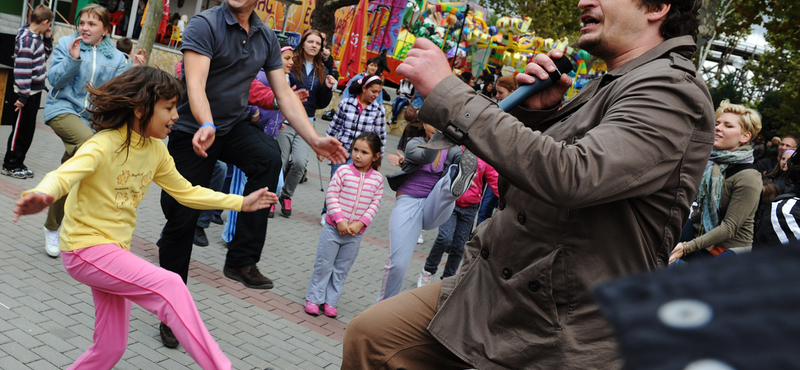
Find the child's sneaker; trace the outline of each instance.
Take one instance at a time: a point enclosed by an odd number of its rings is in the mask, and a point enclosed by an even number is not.
[[[24,166],[20,167],[20,170],[22,170],[26,177],[27,178],[32,178],[34,177],[34,173],[25,166],[23,165]]]
[[[424,270],[422,270],[418,279],[417,286],[417,287],[421,287],[429,284],[433,275],[429,272]]]
[[[338,316],[338,313],[335,307],[335,306],[330,305],[326,304],[323,304],[324,310],[323,308],[324,314],[324,315],[328,317],[335,318]]]
[[[15,169],[11,170],[4,168],[2,168],[2,175],[4,175],[15,178],[20,179],[25,179],[29,177],[27,175],[24,169]]]
[[[459,197],[465,193],[469,187],[477,169],[478,163],[477,158],[471,151],[467,150],[463,152],[463,153],[458,164],[457,171],[455,177],[452,179],[450,189],[454,197]]]
[[[275,204],[272,204],[269,209],[268,218],[274,218],[275,206]]]
[[[305,301],[304,311],[308,314],[314,316],[318,316],[320,313],[319,305],[311,303],[310,301],[306,300]]]
[[[292,210],[291,205],[292,201],[290,198],[286,197],[279,197],[279,202],[281,206],[281,214],[285,217],[290,217],[292,212]]]
[[[424,240],[422,235],[421,233],[417,241],[417,244],[423,244],[424,242]]]
[[[45,251],[48,256],[55,258],[60,255],[59,238],[59,230],[54,231],[50,230],[43,226],[43,230],[45,237]]]

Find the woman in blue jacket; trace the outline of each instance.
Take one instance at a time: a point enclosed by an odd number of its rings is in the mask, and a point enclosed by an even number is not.
[[[85,85],[90,83],[97,86],[127,70],[131,66],[122,52],[116,49],[109,35],[112,28],[107,10],[100,5],[92,4],[82,9],[78,15],[80,20],[77,34],[60,38],[54,50],[51,64],[47,77],[52,87],[46,99],[45,110],[45,121],[62,140],[65,147],[62,163],[71,158],[82,144],[94,134],[89,124],[90,113],[85,109],[89,103]],[[65,196],[50,205],[44,228],[46,254],[55,258],[60,254],[58,232],[64,213]],[[136,65],[143,64],[144,60],[143,56],[137,56],[131,61]]]
[[[304,89],[308,91],[308,98],[303,104],[309,119],[313,124],[316,110],[324,108],[330,103],[332,96],[332,89],[336,82],[335,78],[329,74],[323,63],[321,52],[322,46],[322,38],[320,32],[312,29],[304,33],[294,55],[294,64],[289,75],[290,81],[290,86],[296,86],[297,90]],[[280,146],[285,182],[278,199],[281,206],[281,214],[286,217],[291,216],[293,193],[302,178],[306,168],[310,147],[297,133],[288,122],[286,128],[280,131],[277,138]]]

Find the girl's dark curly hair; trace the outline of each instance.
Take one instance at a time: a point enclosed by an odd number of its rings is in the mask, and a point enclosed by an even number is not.
[[[129,69],[123,73],[109,80],[99,87],[89,84],[85,87],[90,96],[89,100],[90,106],[87,110],[93,115],[90,121],[92,128],[97,131],[109,129],[117,129],[127,125],[127,137],[120,149],[128,151],[131,144],[133,129],[132,125],[136,118],[134,113],[137,108],[142,110],[142,116],[139,120],[141,136],[139,144],[143,144],[147,139],[146,135],[154,110],[155,103],[160,100],[169,100],[180,96],[183,91],[183,85],[175,78],[168,73],[156,68],[145,66],[138,66]]]

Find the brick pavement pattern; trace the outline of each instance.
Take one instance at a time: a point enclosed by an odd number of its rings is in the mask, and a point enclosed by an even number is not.
[[[360,253],[350,273],[338,306],[339,318],[313,317],[304,313],[302,304],[313,264],[320,232],[319,215],[324,196],[320,190],[315,158],[309,158],[309,181],[300,185],[293,201],[293,216],[287,219],[278,215],[269,221],[267,239],[259,267],[264,274],[275,281],[275,287],[269,291],[249,289],[222,275],[226,247],[220,236],[223,227],[212,224],[207,231],[210,242],[208,247],[194,247],[188,286],[208,329],[232,362],[234,369],[262,369],[268,366],[279,369],[339,369],[344,329],[353,316],[373,304],[378,293],[388,250],[388,219],[394,204],[395,194],[387,187],[381,209],[362,241]],[[63,143],[43,122],[41,111],[35,137],[25,164],[36,173],[34,178],[22,180],[0,175],[0,327],[0,368],[6,370],[67,368],[92,342],[94,311],[89,288],[73,279],[65,272],[60,260],[45,255],[42,227],[47,212],[23,217],[16,223],[12,222],[14,202],[23,190],[34,187],[47,172],[57,168],[63,152]],[[131,316],[128,350],[114,369],[200,369],[182,348],[168,349],[160,342],[157,317],[134,304]],[[133,252],[154,263],[158,263],[156,241],[165,222],[159,203],[160,189],[151,189],[138,207],[138,222],[132,245]],[[418,246],[406,276],[404,291],[414,287],[428,251],[436,235],[436,230],[423,232],[426,243]],[[388,153],[393,153],[399,137],[388,135],[386,148]],[[327,188],[330,168],[326,161],[322,166],[322,178]],[[388,174],[398,170],[384,160],[381,173]],[[328,122],[319,120],[315,128],[323,135]],[[0,137],[7,138],[11,127],[1,126]],[[0,140],[0,150],[5,151],[6,140]]]

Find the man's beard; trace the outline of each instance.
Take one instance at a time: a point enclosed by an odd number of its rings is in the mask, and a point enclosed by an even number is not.
[[[588,38],[579,38],[578,43],[579,48],[587,51],[592,55],[603,59],[602,55],[606,45],[601,35],[600,37]]]

